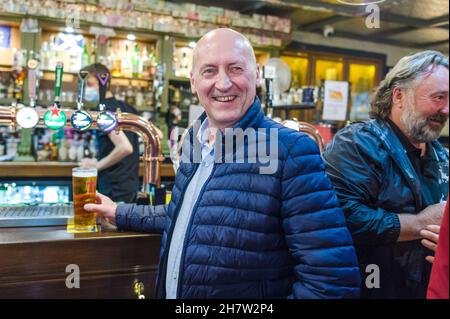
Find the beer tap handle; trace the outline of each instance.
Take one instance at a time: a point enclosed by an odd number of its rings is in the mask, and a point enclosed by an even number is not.
[[[273,113],[273,83],[276,71],[274,67],[272,66],[268,66],[266,65],[263,70],[265,81],[266,89],[265,102],[267,109],[267,115],[270,119],[271,118]]]
[[[37,98],[36,91],[36,69],[38,65],[38,64],[37,60],[31,59],[30,59],[27,64],[28,68],[28,85],[30,102],[30,106],[33,107],[35,106],[36,98]]]
[[[102,73],[97,75],[99,83],[99,97],[100,101],[99,106],[100,113],[98,114],[97,121],[97,125],[102,132],[108,133],[114,130],[118,126],[118,121],[117,117],[113,112],[105,110],[106,105],[105,104],[105,98],[109,77],[109,73]]]
[[[89,73],[88,71],[83,70],[78,73],[78,88],[77,107],[77,111],[74,112],[71,117],[71,123],[73,127],[79,131],[84,131],[90,128],[93,122],[93,118],[87,111],[83,111],[83,102],[84,94],[86,83],[86,79]]]
[[[272,118],[273,114],[273,79],[271,78],[267,78],[269,79],[265,79],[266,89],[266,93],[265,102],[267,109],[267,116],[270,118]]]
[[[107,73],[100,73],[102,74],[98,74],[97,76],[99,83],[99,106],[101,110],[105,107],[105,100],[107,85],[109,78],[109,74]]]
[[[63,70],[63,63],[61,62],[57,62],[55,70],[55,84],[54,89],[55,87],[55,93],[54,104],[57,108],[59,106],[60,102],[60,97],[62,84]]]
[[[273,106],[273,79],[269,78],[271,79],[265,79],[266,83],[266,89],[267,87],[266,96],[266,104],[268,108],[272,108]]]
[[[77,104],[77,108],[78,110],[82,110],[83,106],[83,100],[85,88],[85,82],[87,77],[89,73],[88,71],[83,71],[83,70],[79,72],[78,77],[78,91]]]

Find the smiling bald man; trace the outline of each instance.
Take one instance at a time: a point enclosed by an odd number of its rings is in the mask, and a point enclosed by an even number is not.
[[[123,230],[163,232],[156,292],[157,298],[356,298],[359,294],[359,273],[355,252],[345,219],[329,180],[326,176],[318,147],[313,140],[304,134],[285,127],[264,116],[256,91],[259,74],[254,53],[249,41],[241,34],[231,29],[216,29],[205,35],[196,45],[191,80],[192,93],[197,94],[205,112],[188,132],[183,145],[180,167],[177,172],[171,202],[166,206],[117,205],[100,194],[97,199],[101,204],[87,204],[84,209],[96,211]],[[270,146],[274,171],[263,170],[266,144]],[[256,151],[256,158],[249,155],[251,150]],[[240,137],[239,133],[245,132],[246,139]],[[234,140],[226,138],[236,133]],[[241,150],[248,151],[240,158]]]

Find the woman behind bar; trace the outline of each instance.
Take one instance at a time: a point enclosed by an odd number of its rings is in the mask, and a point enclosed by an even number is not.
[[[113,131],[108,134],[100,134],[99,139],[99,148],[98,159],[90,159],[86,158],[81,161],[80,166],[85,167],[95,167],[99,171],[98,178],[98,188],[99,192],[106,194],[115,201],[130,203],[134,201],[139,185],[139,146],[138,137],[135,133],[121,131],[117,133]],[[97,74],[110,74],[109,70],[103,65],[99,63],[95,63],[82,69],[89,72],[86,83],[85,100],[92,103],[99,103],[99,83],[97,78]],[[115,112],[117,108],[126,113],[137,113],[135,108],[121,101],[116,100],[110,90],[110,82],[111,76],[108,77],[105,104],[105,110]]]

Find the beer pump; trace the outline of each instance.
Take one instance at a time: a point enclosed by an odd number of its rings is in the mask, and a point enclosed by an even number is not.
[[[266,111],[266,115],[270,118],[274,117],[273,116],[273,84],[276,71],[275,67],[273,66],[268,65],[264,66],[263,71],[265,82],[266,90],[265,99]]]
[[[107,73],[102,73],[97,75],[99,83],[99,110],[100,112],[97,118],[97,125],[103,132],[107,134],[116,129],[118,122],[116,115],[113,112],[105,110],[106,105],[105,104],[105,99],[107,87],[108,80],[110,75]]]
[[[44,123],[46,127],[52,130],[58,130],[62,128],[66,125],[67,118],[65,113],[60,110],[60,97],[62,85],[63,69],[63,62],[57,62],[55,70],[55,81],[54,86],[55,94],[54,101],[53,105],[49,107],[48,111],[44,115]]]
[[[161,142],[157,130],[153,124],[142,117],[135,114],[127,113],[122,113],[119,108],[116,113],[104,111],[106,115],[102,125],[104,131],[107,131],[114,126],[115,129],[131,131],[138,134],[143,138],[144,146],[144,151],[141,159],[144,165],[143,181],[141,190],[138,194],[138,202],[146,204],[155,204],[154,198],[158,197],[160,182],[160,164],[164,159],[161,153]],[[16,106],[0,106],[0,125],[9,125],[14,126],[17,124],[21,126],[30,128],[44,124],[44,116],[48,109],[40,109],[36,110],[31,105],[35,105],[33,100],[29,107],[22,106],[18,111]],[[92,111],[91,114],[82,110],[85,82],[88,72],[81,71],[79,75],[79,91],[76,111],[68,109],[60,110],[66,114],[66,125],[71,126],[80,131],[95,128],[101,129],[98,120],[101,112]],[[105,84],[100,85],[106,91],[107,77],[102,77],[100,82]],[[61,76],[57,79],[62,79],[62,67],[58,73]],[[55,88],[61,89],[61,85],[57,83]],[[57,106],[60,99],[55,97]],[[104,94],[101,99],[104,105]],[[113,113],[114,117],[113,119],[109,113]],[[115,126],[111,124],[117,121]]]
[[[35,109],[36,93],[36,70],[38,63],[35,59],[30,59],[27,64],[28,68],[28,84],[30,100],[30,106],[25,106],[19,103],[17,106],[18,109],[15,115],[16,119],[16,123],[20,126],[25,129],[34,127],[38,124],[39,120],[39,116]],[[13,107],[15,111],[15,106],[13,106]]]
[[[86,84],[85,83],[86,79],[89,74],[88,71],[81,70],[78,75],[78,88],[77,107],[77,111],[74,112],[71,117],[70,120],[72,126],[79,131],[84,131],[89,129],[93,123],[93,119],[91,115],[87,112],[83,110],[84,105],[83,101],[85,88]]]
[[[312,125],[306,122],[300,121],[295,118],[290,120],[286,119],[280,123],[288,127],[307,134],[309,136],[316,141],[320,151],[322,153],[324,148],[324,144],[323,139],[316,128]],[[265,102],[266,104],[266,114],[269,118],[273,118],[273,96],[274,98],[273,84],[276,73],[276,67],[271,65],[265,65],[263,71],[266,88]]]
[[[36,101],[36,87],[37,81],[36,70],[38,66],[38,61],[31,58],[27,63],[28,83],[29,99],[30,97],[29,108],[22,105],[17,114],[18,118],[17,122],[22,127],[20,143],[19,143],[16,156],[13,161],[24,162],[32,162],[35,160],[32,154],[32,128],[39,122],[39,116],[35,109]]]

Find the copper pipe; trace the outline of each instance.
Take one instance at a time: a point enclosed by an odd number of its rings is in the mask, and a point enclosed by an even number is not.
[[[317,129],[311,124],[306,122],[298,121],[299,127],[299,131],[303,132],[307,134],[315,140],[318,145],[321,154],[323,153],[324,149],[324,142],[322,137]]]
[[[313,139],[314,139],[318,146],[320,151],[320,154],[322,154],[324,150],[324,142],[322,137],[317,129],[311,124],[306,122],[300,121],[299,121],[295,118],[291,119],[293,120],[286,120],[281,123],[284,125],[289,121],[295,121],[298,126],[298,131],[306,133],[309,136]]]
[[[119,110],[116,114],[118,121],[118,125],[117,130],[124,130],[133,132],[142,136],[144,140],[144,153],[141,159],[144,165],[144,172],[142,190],[138,197],[147,197],[146,189],[148,184],[151,183],[159,187],[160,185],[160,163],[164,158],[161,154],[161,143],[160,138],[153,124],[138,115],[127,113],[121,113]],[[0,106],[0,124],[16,126],[16,107],[14,106],[9,107],[5,106]],[[38,126],[44,126],[43,118],[48,109],[44,108],[36,108],[36,110],[39,115],[39,121]],[[66,127],[72,127],[70,119],[72,115],[76,110],[62,109],[67,117]],[[93,123],[90,129],[96,129],[96,120],[100,112],[93,111],[89,112],[93,119]]]

